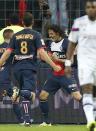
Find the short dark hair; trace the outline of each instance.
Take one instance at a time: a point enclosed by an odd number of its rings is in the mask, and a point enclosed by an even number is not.
[[[3,33],[4,40],[6,37],[6,33],[13,33],[15,32],[11,29],[5,29]]]
[[[32,14],[30,12],[26,12],[24,15],[23,20],[24,25],[27,27],[32,25],[33,23],[34,18]]]
[[[54,32],[59,34],[62,38],[66,36],[64,31],[62,30],[64,29],[60,29],[62,28],[58,25],[52,24],[54,25],[50,25],[48,28],[48,30],[53,30]]]
[[[10,14],[10,18],[9,19],[10,23],[14,25],[18,25],[19,23],[19,17],[17,13],[12,13],[14,14]]]

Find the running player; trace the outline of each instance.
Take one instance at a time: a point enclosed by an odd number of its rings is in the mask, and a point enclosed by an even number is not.
[[[48,32],[49,36],[51,40],[51,41],[48,47],[48,53],[50,57],[57,65],[61,66],[62,70],[58,72],[57,71],[53,71],[52,76],[46,81],[44,86],[40,94],[40,106],[43,116],[44,120],[43,118],[43,123],[40,125],[43,126],[49,125],[50,127],[50,121],[48,117],[49,108],[48,103],[48,97],[50,93],[54,94],[61,88],[65,89],[69,93],[77,100],[80,100],[82,97],[79,91],[77,90],[75,80],[71,79],[73,78],[69,76],[68,79],[65,75],[64,67],[64,63],[66,56],[65,57],[68,44],[68,40],[65,36],[64,38],[64,34],[62,30],[59,26],[55,25],[53,25],[49,27]]]
[[[11,74],[12,64],[13,55],[11,55],[9,59],[7,61],[2,67],[0,71],[0,92],[6,91],[7,95],[11,98],[12,98],[13,92],[13,88],[11,84],[12,84],[11,78]],[[0,44],[0,58],[2,55],[8,47],[10,40],[12,37],[14,33],[13,30],[9,29],[5,29],[7,30],[4,30],[3,34],[4,40],[4,44],[3,42],[1,46]],[[21,110],[18,102],[16,101],[14,101],[13,104],[13,110],[17,118],[19,123],[23,123],[24,121],[22,117]],[[1,95],[3,95],[2,93]]]
[[[28,13],[25,13],[23,20],[24,28],[25,29],[15,34],[12,39],[10,43],[9,47],[5,52],[1,58],[0,61],[0,66],[4,65],[3,64],[8,58],[13,51],[13,49],[15,53],[14,62],[14,75],[20,86],[20,90],[19,95],[22,96],[22,109],[24,113],[25,125],[30,125],[30,101],[34,101],[35,97],[35,92],[34,92],[36,85],[36,81],[37,63],[37,56],[42,59],[50,65],[53,69],[57,71],[61,70],[61,67],[56,65],[49,57],[42,47],[42,44],[44,44],[43,39],[42,41],[41,35],[37,32],[33,30],[32,29],[33,18],[32,14],[27,12]]]
[[[86,15],[75,20],[74,24],[72,28],[72,30],[69,36],[69,41],[70,41],[67,53],[67,59],[65,63],[66,69],[66,71],[65,69],[67,75],[71,73],[71,57],[72,57],[77,43],[78,43],[77,50],[78,69],[79,76],[80,86],[82,86],[83,96],[83,108],[86,116],[87,122],[87,128],[91,131],[93,131],[96,124],[95,121],[93,113],[93,94],[92,96],[93,89],[93,85],[96,84],[96,0],[87,0],[86,5]]]

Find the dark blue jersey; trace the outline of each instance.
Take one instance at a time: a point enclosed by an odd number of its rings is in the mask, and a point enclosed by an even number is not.
[[[58,57],[60,59],[66,59],[66,53],[68,45],[68,39],[66,38],[62,39],[61,41],[57,42],[50,41],[48,47],[47,46],[47,51],[52,54],[55,53]],[[54,71],[54,73],[53,71],[54,75],[64,75],[64,63],[58,61],[54,61],[54,63],[60,66],[61,66],[62,70],[58,72]]]
[[[4,43],[0,45],[0,58],[2,55],[8,47],[8,43],[4,42]],[[12,64],[12,59],[13,59],[12,55],[11,55],[3,66],[4,66],[4,67]]]
[[[11,69],[12,65],[13,55],[11,55],[3,66],[0,71],[0,88],[3,88],[6,89],[4,88],[8,89],[10,87],[11,83]],[[1,46],[0,44],[0,58],[2,55],[8,47],[8,43],[4,42]]]
[[[62,41],[56,42],[50,41],[48,45],[47,46],[47,51],[51,52],[52,53],[56,53],[59,59],[65,59],[66,57],[66,53],[68,45],[68,39],[66,38],[64,39],[60,40]]]
[[[14,63],[16,67],[16,68],[21,69],[33,69],[31,70],[36,71],[37,67],[37,50],[42,47],[42,40],[41,35],[37,32],[31,29],[23,29],[23,30],[15,34],[11,40],[10,45],[9,43],[9,48],[13,50],[14,50],[15,55],[14,58]]]

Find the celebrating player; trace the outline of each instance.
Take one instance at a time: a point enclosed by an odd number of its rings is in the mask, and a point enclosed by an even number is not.
[[[64,67],[64,63],[66,56],[65,56],[68,44],[68,40],[65,36],[64,38],[64,34],[62,30],[61,28],[60,30],[60,27],[56,25],[53,25],[49,27],[48,32],[49,36],[51,39],[52,40],[49,45],[48,48],[49,55],[50,57],[57,65],[61,66],[62,70],[58,72],[57,71],[53,71],[52,76],[46,81],[44,86],[40,94],[40,105],[43,116],[44,119],[42,124],[40,125],[43,126],[49,125],[50,127],[50,120],[48,118],[49,107],[48,104],[48,97],[50,93],[56,94],[55,93],[61,88],[63,88],[75,98],[75,99],[80,100],[82,97],[79,91],[77,90],[75,80],[73,80],[71,76],[66,77],[65,74]]]
[[[25,125],[30,125],[30,101],[34,101],[35,97],[35,93],[36,81],[37,61],[37,55],[38,53],[38,57],[42,59],[46,62],[56,71],[60,71],[61,69],[61,67],[56,65],[49,57],[42,47],[42,44],[44,44],[40,34],[32,29],[33,18],[32,14],[27,12],[28,13],[25,13],[23,20],[24,28],[25,29],[15,34],[11,40],[10,45],[9,43],[9,48],[7,49],[3,55],[0,60],[0,66],[4,65],[3,64],[8,58],[13,51],[15,52],[14,61],[14,75],[20,86],[20,91],[18,95],[22,96],[22,109],[24,113],[25,123]]]
[[[0,71],[0,92],[6,91],[8,96],[11,98],[12,98],[13,93],[13,89],[11,83],[12,82],[11,79],[11,73],[12,63],[13,55],[11,55],[9,59],[7,61],[2,67]],[[4,44],[3,42],[1,46],[0,44],[0,58],[2,55],[8,47],[10,40],[12,37],[14,33],[13,30],[9,29],[5,29],[7,30],[4,30],[3,34],[4,40]],[[24,121],[22,117],[21,110],[18,102],[16,101],[14,101],[13,104],[13,110],[17,118],[19,123],[23,123]],[[3,95],[2,93],[1,95]]]
[[[74,24],[72,28],[72,30],[69,36],[69,41],[70,41],[67,53],[67,59],[65,63],[66,69],[66,71],[65,69],[67,75],[70,74],[71,70],[71,58],[73,54],[77,43],[78,43],[77,52],[78,65],[78,69],[80,85],[82,86],[83,96],[83,108],[86,116],[87,122],[87,128],[91,131],[93,131],[96,124],[95,123],[94,117],[93,114],[93,94],[92,96],[93,85],[96,84],[96,0],[87,0],[86,5],[86,15],[75,20]]]

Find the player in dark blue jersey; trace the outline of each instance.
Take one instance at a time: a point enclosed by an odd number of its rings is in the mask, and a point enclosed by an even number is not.
[[[51,39],[51,40],[47,48],[48,51],[51,59],[53,60],[55,64],[59,65],[61,68],[61,70],[59,72],[55,71],[53,71],[51,77],[46,81],[42,90],[40,94],[40,105],[43,116],[44,119],[42,124],[40,125],[43,126],[50,125],[50,122],[48,118],[49,107],[48,104],[48,97],[50,93],[54,94],[61,88],[65,89],[68,93],[72,95],[76,100],[80,100],[82,97],[80,93],[77,89],[76,87],[77,87],[75,80],[72,76],[70,76],[66,77],[65,75],[64,66],[64,62],[66,58],[66,52],[68,44],[68,39],[62,34],[64,34],[62,30],[59,26],[55,25],[53,25],[49,27],[48,32],[49,36]]]
[[[25,125],[29,125],[30,121],[30,101],[33,100],[34,102],[35,96],[36,79],[37,65],[37,56],[46,62],[56,71],[62,70],[61,69],[61,67],[56,65],[50,58],[47,53],[46,53],[42,47],[42,44],[44,44],[43,39],[42,41],[41,35],[37,32],[33,30],[32,29],[33,18],[32,14],[27,12],[28,13],[25,13],[23,20],[24,28],[25,29],[17,33],[12,37],[9,47],[2,56],[0,60],[0,66],[2,66],[5,61],[9,58],[10,54],[14,51],[15,55],[14,56],[14,66],[13,64],[14,71],[14,75],[20,86],[20,90],[19,94],[22,98],[22,108],[24,115],[25,121]]]
[[[2,96],[4,94],[1,92],[5,91],[10,98],[12,98],[13,92],[12,82],[11,77],[12,79],[11,75],[12,67],[13,53],[4,64],[1,69],[0,72],[0,91]],[[4,44],[3,42],[1,46],[0,44],[0,58],[2,55],[8,47],[10,40],[12,37],[14,33],[13,30],[9,29],[6,29],[3,33],[4,40]],[[13,110],[17,118],[19,123],[23,123],[23,121],[20,107],[18,102],[16,101],[14,101],[13,104]]]

